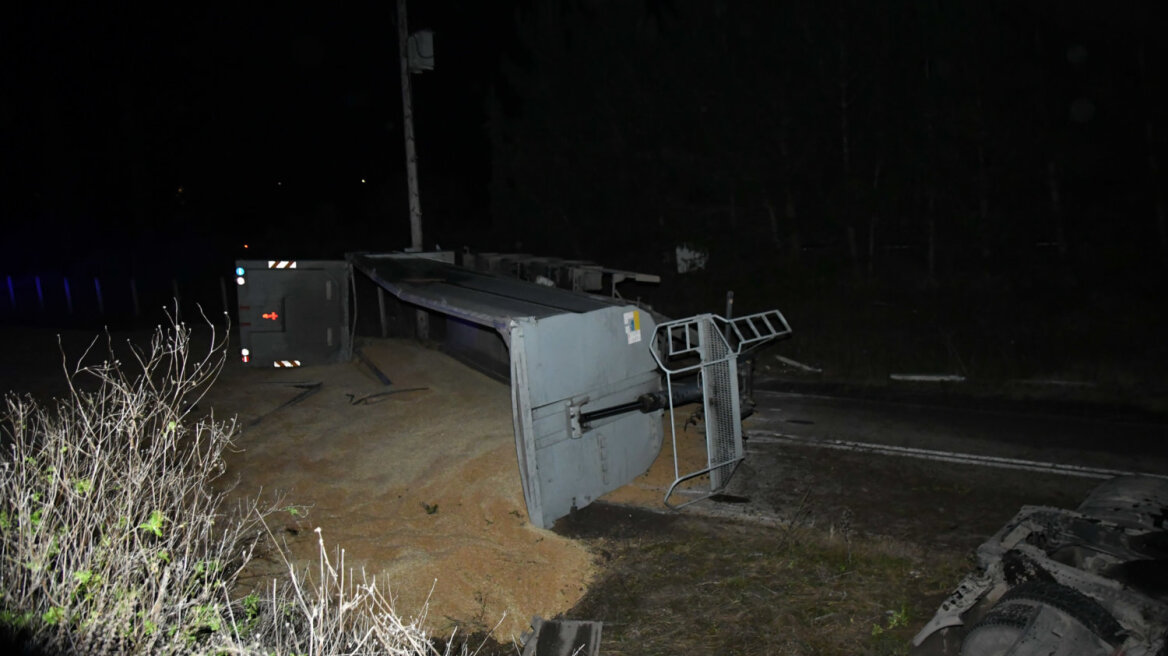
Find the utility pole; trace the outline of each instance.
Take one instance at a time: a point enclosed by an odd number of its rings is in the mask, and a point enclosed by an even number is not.
[[[406,0],[397,0],[400,75],[403,109],[403,122],[406,162],[411,235],[411,252],[423,252],[423,243],[420,198],[418,184],[417,161],[413,121],[411,85],[410,75],[411,69],[409,58],[410,37],[408,29]],[[418,307],[415,311],[415,335],[422,340],[429,340],[429,316],[426,310]]]
[[[403,119],[411,236],[411,250],[422,252],[423,244],[420,199],[418,184],[417,160],[414,133],[410,74],[408,58],[408,48],[409,38],[406,0],[397,0],[397,7],[400,71],[403,109]]]

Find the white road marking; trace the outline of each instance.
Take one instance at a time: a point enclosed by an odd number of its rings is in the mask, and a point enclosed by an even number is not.
[[[1143,472],[1136,472],[1003,457],[989,456],[843,440],[810,438],[770,431],[752,430],[747,433],[748,444],[789,444],[892,456],[907,457],[944,462],[1058,474],[1090,478],[1103,479],[1127,475],[1140,475],[1168,479],[1168,476]]]

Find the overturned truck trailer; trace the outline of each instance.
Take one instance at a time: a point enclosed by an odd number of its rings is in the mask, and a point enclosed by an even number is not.
[[[460,267],[438,254],[387,254],[351,253],[344,262],[302,262],[276,269],[261,261],[237,262],[241,281],[250,269],[260,273],[251,277],[264,284],[239,283],[241,346],[255,364],[335,362],[350,358],[348,297],[353,275],[361,273],[411,311],[418,311],[451,353],[475,367],[509,379],[516,449],[529,520],[541,528],[645,473],[660,453],[665,434],[662,412],[692,401],[703,403],[708,458],[705,467],[683,473],[675,458],[675,481],[665,501],[684,480],[701,479],[709,483],[696,499],[722,490],[743,456],[737,362],[742,353],[792,332],[781,312],[773,311],[728,320],[709,314],[671,322],[622,299],[574,292]],[[261,318],[277,306],[286,317],[277,322]],[[344,282],[344,301],[337,305],[336,286]],[[299,327],[308,327],[316,337],[300,337]],[[315,316],[298,317],[292,308],[302,308]],[[287,352],[288,344],[300,349],[296,355]],[[676,442],[675,426],[669,437]]]

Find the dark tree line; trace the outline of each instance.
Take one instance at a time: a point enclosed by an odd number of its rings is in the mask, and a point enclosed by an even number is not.
[[[609,259],[635,266],[649,255],[664,265],[677,242],[708,249],[714,264],[749,271],[786,268],[827,276],[905,282],[933,286],[956,280],[1011,284],[1046,276],[1055,284],[1161,271],[1168,253],[1161,162],[1165,147],[1164,46],[1150,35],[1150,4],[1126,3],[1117,7],[1091,2],[750,2],[687,0],[640,2],[564,0],[527,6],[516,13],[522,52],[507,59],[502,80],[488,103],[492,151],[491,203],[495,222],[525,250]]]

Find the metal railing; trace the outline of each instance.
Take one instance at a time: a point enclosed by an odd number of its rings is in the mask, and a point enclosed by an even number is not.
[[[659,367],[665,372],[673,452],[674,480],[666,492],[664,502],[668,507],[676,509],[712,496],[725,488],[744,455],[737,364],[739,356],[772,340],[789,335],[792,329],[780,311],[772,310],[728,320],[712,313],[658,324],[649,346]],[[673,384],[677,377],[697,375],[700,383],[707,455],[706,467],[683,474],[679,461]],[[707,492],[682,504],[670,504],[670,498],[682,483],[708,474],[710,487]]]

